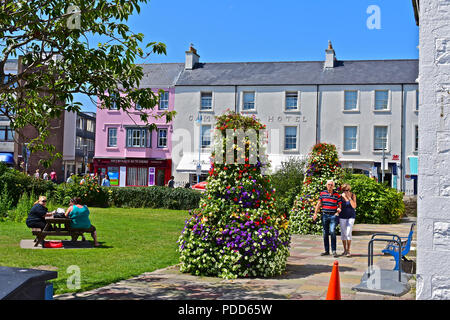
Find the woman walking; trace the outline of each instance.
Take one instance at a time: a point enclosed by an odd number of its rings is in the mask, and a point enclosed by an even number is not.
[[[352,231],[353,227],[356,217],[356,195],[351,192],[351,188],[349,184],[343,184],[342,189],[343,193],[342,196],[342,210],[340,214],[339,219],[341,230],[341,237],[344,249],[343,255],[346,255],[347,257],[351,257],[350,249],[352,237]]]

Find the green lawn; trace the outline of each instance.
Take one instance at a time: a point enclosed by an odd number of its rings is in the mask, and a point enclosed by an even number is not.
[[[67,268],[72,265],[79,266],[81,273],[81,291],[97,288],[115,282],[178,263],[177,241],[183,227],[185,219],[189,217],[187,211],[157,209],[90,208],[91,214],[91,221],[97,228],[98,240],[102,246],[98,248],[86,249],[22,249],[19,244],[21,239],[33,239],[30,229],[25,224],[10,222],[0,222],[0,266],[31,268],[39,268],[58,271],[58,278],[53,281],[55,294],[75,291],[67,288],[67,278],[72,275],[67,272]],[[86,240],[92,241],[91,235],[86,234]],[[55,237],[55,239],[66,239],[63,237]]]

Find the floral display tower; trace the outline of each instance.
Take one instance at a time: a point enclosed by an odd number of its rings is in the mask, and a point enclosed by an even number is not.
[[[178,242],[180,257],[180,271],[198,275],[216,276],[226,278],[249,277],[269,277],[280,274],[285,270],[287,258],[289,254],[290,235],[289,222],[284,214],[277,212],[275,205],[275,191],[272,187],[269,177],[262,174],[268,165],[263,144],[265,128],[255,117],[247,117],[230,111],[216,118],[215,150],[212,154],[212,161],[206,188],[198,207],[190,212],[192,217],[187,220]],[[238,136],[243,132],[249,136]]]
[[[290,212],[291,233],[302,234],[322,234],[321,214],[319,213],[315,222],[312,219],[317,202],[321,191],[326,190],[326,184],[327,180],[333,180],[335,183],[335,187],[338,191],[341,185],[344,172],[339,161],[338,154],[335,146],[331,144],[321,143],[315,145],[308,156],[307,163],[307,168],[304,179],[301,193],[296,197],[293,207]]]

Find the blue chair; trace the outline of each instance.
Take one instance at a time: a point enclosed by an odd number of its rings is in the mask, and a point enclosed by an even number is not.
[[[396,262],[396,264],[393,270],[397,270],[399,269],[400,261],[400,257],[407,262],[408,260],[405,256],[409,253],[413,236],[415,223],[414,222],[411,226],[409,234],[407,237],[400,237],[401,241],[401,249],[400,251],[399,249],[399,245],[395,242],[389,242],[388,244],[382,251],[383,254],[389,254],[393,256]],[[401,250],[401,256],[400,256],[400,252]]]

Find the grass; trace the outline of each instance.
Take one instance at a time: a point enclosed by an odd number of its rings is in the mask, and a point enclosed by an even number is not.
[[[178,263],[177,241],[183,227],[185,219],[189,217],[187,211],[156,209],[90,208],[90,216],[92,224],[97,228],[98,240],[102,247],[90,249],[72,249],[52,250],[40,249],[34,250],[20,248],[20,239],[33,239],[30,229],[23,223],[9,222],[0,222],[0,265],[4,266],[53,270],[58,271],[58,278],[52,281],[56,294],[85,291],[100,287],[147,272],[149,272]],[[73,273],[67,273],[67,268],[72,265],[79,266],[81,273],[81,289],[70,290],[67,286],[67,280]],[[92,241],[90,235],[86,235],[87,241]],[[61,240],[65,237],[54,237]]]

